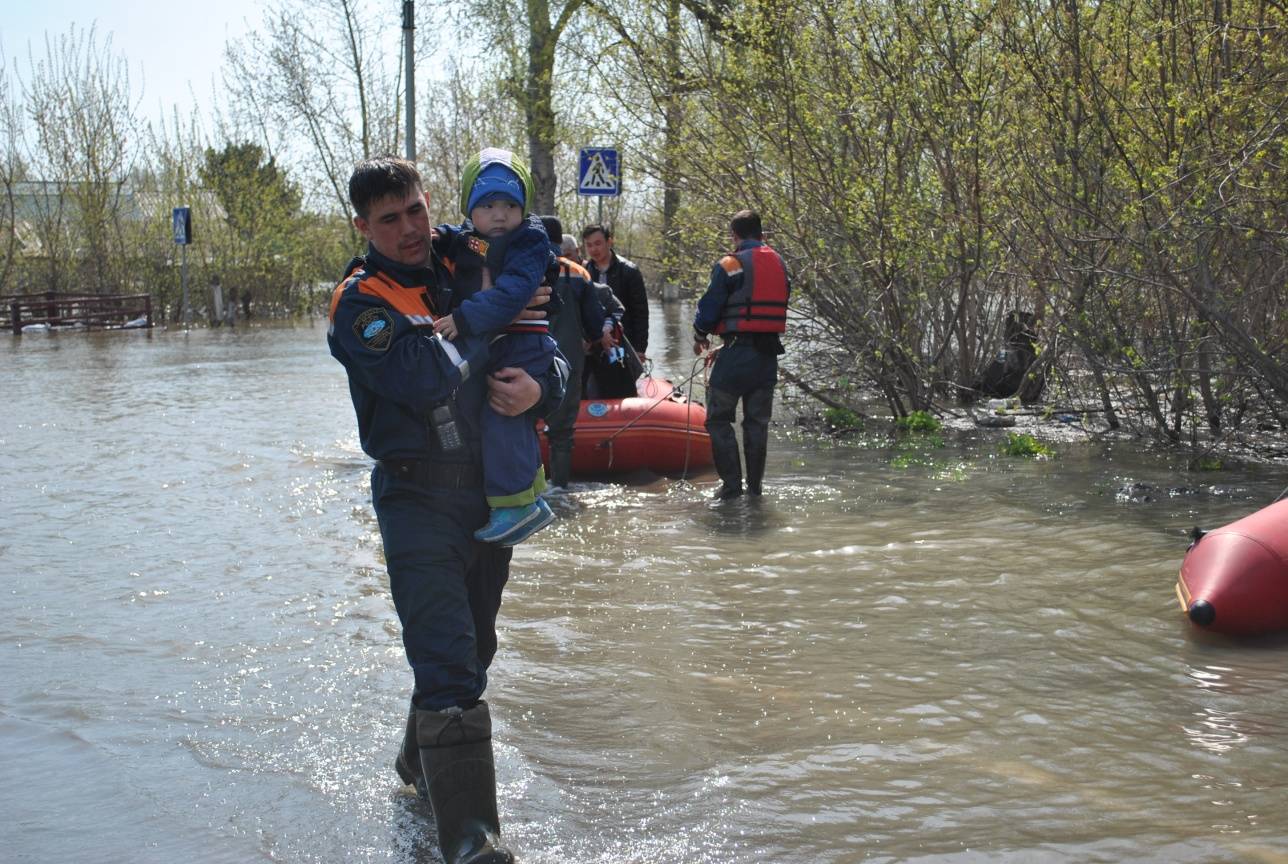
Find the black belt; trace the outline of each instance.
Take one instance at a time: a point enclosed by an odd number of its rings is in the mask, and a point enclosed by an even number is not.
[[[414,459],[385,459],[377,463],[383,470],[392,476],[409,480],[428,487],[456,489],[479,488],[483,485],[482,468],[476,463],[443,462]]]
[[[760,333],[736,332],[722,335],[724,347],[730,347],[736,344],[750,345],[762,353],[777,355],[783,353],[781,349],[782,345],[781,340],[776,333]]]

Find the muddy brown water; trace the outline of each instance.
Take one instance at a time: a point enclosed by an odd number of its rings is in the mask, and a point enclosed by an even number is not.
[[[1129,445],[1061,445],[1058,458],[1041,463],[997,456],[998,430],[948,436],[947,446],[904,461],[879,433],[836,444],[797,432],[785,417],[774,429],[766,500],[709,508],[713,478],[580,484],[554,502],[562,518],[517,553],[501,616],[501,646],[491,682],[504,832],[527,862],[1169,861],[1288,861],[1288,641],[1239,643],[1195,637],[1179,614],[1172,587],[1191,525],[1218,526],[1269,502],[1288,482],[1283,471],[1263,468],[1184,476],[1175,462]],[[241,862],[433,861],[426,817],[390,771],[408,680],[342,370],[326,353],[323,324],[290,328],[0,337],[6,403],[0,423],[0,746],[0,861]],[[658,369],[680,380],[693,368],[680,334],[688,309],[654,310]],[[1130,483],[1148,484],[1151,501],[1116,494]]]

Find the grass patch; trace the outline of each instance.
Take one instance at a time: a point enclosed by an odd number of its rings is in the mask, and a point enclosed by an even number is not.
[[[906,453],[901,453],[893,458],[891,463],[894,468],[901,469],[907,469],[913,467],[936,467],[936,460],[928,454],[919,452],[910,452]]]
[[[943,460],[933,455],[931,451],[945,447],[945,441],[938,431],[941,427],[938,421],[923,412],[913,412],[928,418],[933,425],[933,431],[926,427],[910,430],[903,423],[910,418],[900,418],[897,422],[897,429],[905,434],[901,434],[895,444],[896,454],[891,461],[892,466],[899,469],[905,469],[913,467],[923,467],[935,469],[943,467]]]
[[[940,466],[940,460],[931,455],[929,451],[943,448],[945,444],[943,437],[939,434],[942,429],[941,422],[927,411],[914,411],[904,417],[895,419],[895,430],[899,437],[896,444],[896,454],[892,461],[892,466],[901,469],[917,466],[935,468]]]

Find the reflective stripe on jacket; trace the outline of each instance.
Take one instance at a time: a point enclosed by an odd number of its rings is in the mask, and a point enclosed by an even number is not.
[[[488,356],[487,339],[479,337],[451,342],[432,333],[443,275],[430,268],[403,269],[371,249],[366,257],[351,263],[345,280],[334,291],[329,312],[328,342],[332,355],[346,367],[363,450],[376,459],[402,458],[423,459],[439,455],[426,418],[434,404],[455,396],[467,437],[473,446],[478,435],[475,421],[487,396],[484,370]]]

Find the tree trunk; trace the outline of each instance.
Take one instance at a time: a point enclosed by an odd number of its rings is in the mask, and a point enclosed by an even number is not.
[[[677,153],[681,134],[682,110],[679,93],[682,71],[679,49],[680,33],[680,0],[668,0],[666,23],[666,87],[664,117],[665,122],[662,161],[662,266],[661,273],[664,300],[677,281],[677,263],[681,254],[678,233],[675,223],[680,203],[680,194],[677,174],[679,169]]]
[[[527,80],[525,84],[523,101],[528,143],[530,168],[534,186],[534,201],[529,202],[529,211],[541,214],[553,214],[556,186],[553,152],[556,142],[555,118],[552,89],[557,34],[550,25],[548,0],[527,0],[529,32]]]
[[[1206,322],[1201,322],[1196,326],[1200,335],[1197,344],[1197,352],[1198,384],[1209,428],[1213,434],[1219,434],[1221,430],[1221,409],[1212,389],[1211,343]]]
[[[1211,383],[1211,343],[1208,322],[1200,310],[1198,314],[1199,320],[1195,328],[1198,334],[1197,349],[1198,383],[1210,431],[1214,434],[1219,434],[1221,429],[1220,407],[1213,394]],[[1212,281],[1209,256],[1211,249],[1211,243],[1201,239],[1196,245],[1196,250],[1199,290],[1210,289]]]

